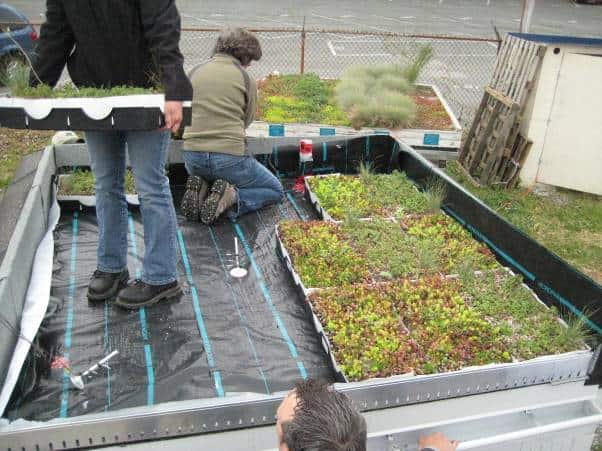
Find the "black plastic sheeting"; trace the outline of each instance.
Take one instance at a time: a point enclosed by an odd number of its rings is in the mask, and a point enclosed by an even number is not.
[[[312,217],[312,210],[305,200],[289,191],[284,203],[245,216],[236,223],[222,222],[211,228],[179,218],[180,282],[185,294],[179,302],[157,305],[138,312],[127,312],[105,303],[91,305],[86,298],[87,283],[96,266],[97,226],[93,211],[63,212],[56,234],[51,310],[36,340],[47,355],[42,357],[29,356],[6,414],[9,419],[21,418],[42,420],[172,401],[226,396],[242,392],[270,393],[290,389],[303,377],[320,377],[333,381],[331,368],[294,285],[276,253],[274,225],[284,218]],[[110,370],[100,369],[96,376],[86,380],[86,388],[81,392],[71,387],[60,368],[51,369],[51,360],[66,355],[75,371],[82,371],[116,348],[121,353],[110,361]],[[139,273],[144,246],[140,213],[132,210],[130,218],[130,237],[128,265],[131,277]],[[226,274],[234,264],[234,235],[242,241],[242,265],[249,270],[248,277],[238,280]],[[175,193],[177,205],[182,193]]]
[[[36,340],[47,355],[38,358],[31,353],[25,365],[7,412],[8,417],[41,420],[171,401],[225,396],[239,392],[269,393],[289,389],[303,377],[321,377],[333,381],[334,375],[308,315],[307,308],[276,251],[274,224],[283,219],[311,219],[316,217],[309,203],[290,189],[295,179],[289,179],[284,204],[269,207],[243,217],[236,223],[222,222],[211,228],[179,218],[180,282],[185,292],[181,302],[154,306],[139,312],[124,312],[108,304],[90,305],[86,297],[87,282],[96,265],[97,228],[93,212],[64,212],[56,232],[56,254],[50,312]],[[593,312],[588,320],[594,329],[602,324],[601,304],[602,288],[459,188],[449,183],[444,209],[490,246],[500,260],[524,275],[526,281],[547,304],[558,306],[563,313]],[[420,185],[435,175],[431,167],[415,156],[405,151],[389,136],[373,135],[314,145],[314,173],[356,172],[361,162],[380,172],[402,169]],[[111,371],[100,370],[97,376],[87,381],[85,390],[81,392],[70,388],[62,369],[50,369],[53,357],[67,355],[75,371],[83,370],[115,349],[121,353],[111,361]],[[283,177],[293,177],[299,173],[298,146],[282,146],[256,157]],[[133,210],[130,221],[132,236],[129,247],[129,270],[133,278],[139,270],[144,247],[139,213]],[[233,264],[234,236],[239,236],[243,251],[242,265],[249,270],[248,277],[239,281],[227,275]],[[181,187],[187,177],[181,164],[169,168],[172,185]],[[596,378],[602,373],[599,358],[593,360],[590,382],[599,383]],[[178,206],[181,191],[173,194]]]

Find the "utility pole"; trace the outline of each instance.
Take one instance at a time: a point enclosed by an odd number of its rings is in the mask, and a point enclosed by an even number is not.
[[[520,26],[520,33],[528,33],[530,26],[533,12],[536,0],[523,0],[523,5]]]

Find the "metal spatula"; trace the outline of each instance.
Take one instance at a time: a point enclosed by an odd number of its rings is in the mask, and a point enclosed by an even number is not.
[[[94,373],[98,368],[102,366],[108,368],[107,362],[113,357],[120,353],[118,350],[114,350],[109,354],[86,370],[79,375],[73,374],[72,370],[69,367],[68,371],[70,374],[70,380],[73,385],[80,390],[83,390],[85,385],[83,378],[89,374]]]

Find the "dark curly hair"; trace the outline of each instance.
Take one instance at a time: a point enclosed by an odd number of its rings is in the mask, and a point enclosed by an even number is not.
[[[297,384],[295,391],[297,403],[292,420],[282,423],[283,438],[290,451],[366,451],[367,429],[365,420],[346,395],[335,390],[324,381],[309,379]]]
[[[243,66],[247,66],[252,60],[259,61],[262,56],[261,46],[256,36],[252,33],[242,28],[226,28],[220,33],[213,51],[213,55],[218,53],[225,54],[235,57]]]

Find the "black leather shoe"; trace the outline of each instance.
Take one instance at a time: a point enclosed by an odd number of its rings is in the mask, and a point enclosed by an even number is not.
[[[179,297],[182,293],[177,281],[161,285],[150,285],[140,280],[136,280],[134,283],[120,291],[115,301],[115,304],[126,309],[137,309],[152,305],[162,300]]]
[[[119,273],[110,273],[98,270],[95,270],[89,283],[87,296],[90,301],[104,301],[114,297],[120,289],[126,286],[129,278],[129,271],[126,269]]]

